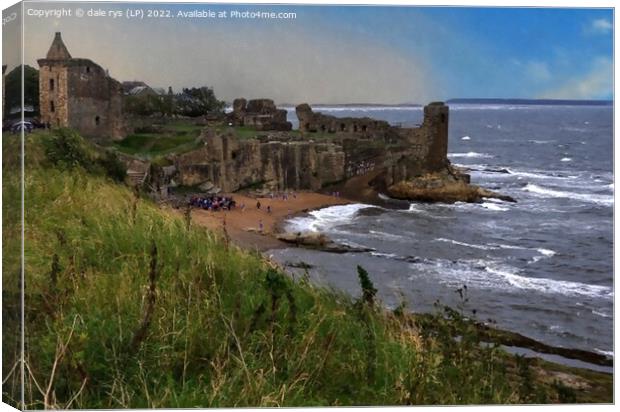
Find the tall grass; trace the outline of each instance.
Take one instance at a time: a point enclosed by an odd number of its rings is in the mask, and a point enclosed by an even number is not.
[[[294,280],[257,254],[239,250],[211,232],[194,225],[182,214],[162,209],[106,177],[93,175],[78,167],[58,169],[49,162],[38,140],[50,137],[32,135],[27,142],[25,275],[26,279],[26,408],[116,408],[429,404],[522,403],[518,380],[508,366],[507,357],[497,347],[481,346],[463,318],[439,313],[420,324],[410,316],[385,312],[375,300],[371,275],[360,269],[364,294],[359,300],[311,285],[305,278]],[[19,399],[10,369],[15,363],[5,360],[4,399],[16,404]],[[5,176],[5,202],[15,203],[17,176]],[[14,156],[6,150],[8,165]],[[12,251],[14,238],[4,249]]]

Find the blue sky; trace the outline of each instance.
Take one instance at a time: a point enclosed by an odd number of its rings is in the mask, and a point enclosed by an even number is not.
[[[280,102],[297,103],[301,101],[332,103],[346,102],[415,103],[459,97],[489,97],[611,99],[613,78],[613,13],[611,9],[464,8],[306,6],[169,5],[170,10],[210,9],[215,11],[246,10],[265,10],[297,12],[295,20],[182,19],[131,21],[124,19],[87,20],[74,18],[48,19],[26,18],[27,61],[36,66],[36,59],[46,52],[55,31],[60,31],[74,57],[91,57],[119,80],[142,79],[155,86],[178,88],[200,84],[212,85],[218,94],[229,100],[235,97],[271,97]],[[125,8],[112,4],[100,4],[102,9]],[[36,8],[51,8],[49,4],[37,4]]]

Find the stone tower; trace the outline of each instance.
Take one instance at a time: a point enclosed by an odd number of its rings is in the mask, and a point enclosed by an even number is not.
[[[39,93],[41,121],[51,127],[69,127],[74,129],[84,136],[99,139],[119,139],[123,137],[122,95],[122,88],[120,83],[109,76],[104,69],[89,59],[77,58],[72,57],[62,39],[61,33],[57,32],[45,59],[37,60],[40,67],[39,78]]]

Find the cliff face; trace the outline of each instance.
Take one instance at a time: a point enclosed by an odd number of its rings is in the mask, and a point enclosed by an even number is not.
[[[229,134],[217,135],[204,132],[205,147],[177,157],[175,163],[181,185],[191,186],[210,182],[227,193],[253,186],[264,186],[272,190],[301,189],[317,190],[326,185],[343,179],[345,154],[338,145],[331,143],[317,143],[310,141],[261,141],[257,139],[241,139]]]

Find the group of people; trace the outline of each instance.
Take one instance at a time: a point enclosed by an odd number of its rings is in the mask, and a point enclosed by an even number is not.
[[[197,196],[192,196],[189,202],[190,206],[200,208],[211,211],[226,210],[231,210],[236,207],[236,203],[232,197],[211,195],[207,197]]]

